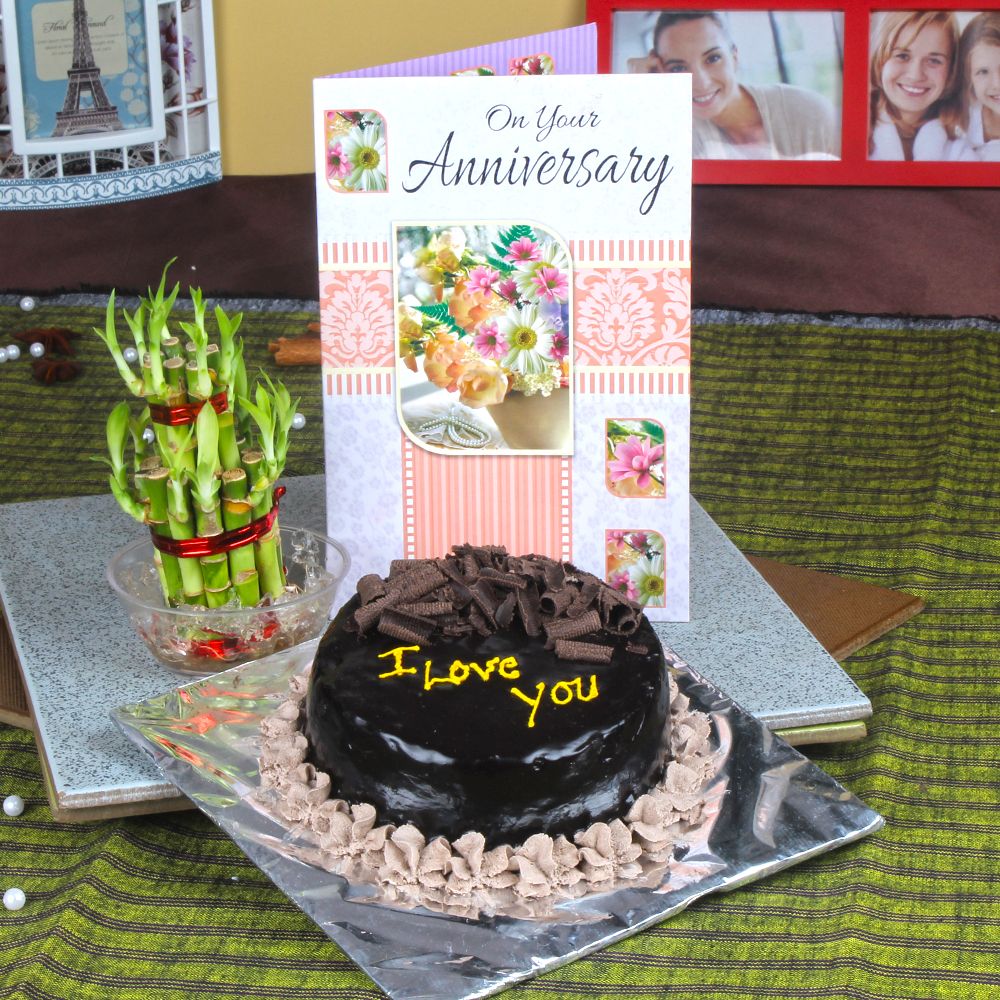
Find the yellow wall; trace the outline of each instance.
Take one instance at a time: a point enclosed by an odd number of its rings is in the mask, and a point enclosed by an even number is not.
[[[464,3],[448,0],[214,0],[216,52],[219,81],[223,170],[226,175],[308,173],[313,170],[311,126],[312,79],[318,76],[577,25],[585,22],[585,0],[507,0],[503,3]]]

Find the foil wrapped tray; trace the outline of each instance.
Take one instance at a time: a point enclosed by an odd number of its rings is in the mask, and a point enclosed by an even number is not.
[[[419,906],[401,907],[382,895],[377,887],[299,861],[303,848],[294,831],[279,822],[256,802],[260,721],[286,697],[290,678],[311,665],[316,643],[308,643],[115,710],[111,715],[129,739],[150,755],[163,774],[234,840],[250,859],[391,997],[403,1000],[484,997],[584,956],[672,916],[709,892],[730,890],[867,835],[882,827],[882,818],[676,657],[667,655],[678,686],[695,710],[709,714],[719,749],[719,765],[703,792],[712,804],[701,823],[686,836],[687,851],[637,881],[623,882],[609,891],[488,915],[471,916],[459,907],[435,911]]]

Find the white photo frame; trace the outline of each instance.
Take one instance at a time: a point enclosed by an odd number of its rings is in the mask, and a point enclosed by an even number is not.
[[[84,0],[82,8],[88,21],[85,41],[77,40],[74,0],[0,0],[4,28],[3,35],[13,151],[22,155],[93,151],[162,141],[166,134],[162,80],[160,70],[158,6],[155,0],[142,0],[140,17],[125,0]],[[78,67],[75,57],[82,44],[88,58]],[[56,110],[60,91],[63,107]],[[108,61],[117,72],[107,72]],[[60,71],[66,75],[65,85],[60,78]]]

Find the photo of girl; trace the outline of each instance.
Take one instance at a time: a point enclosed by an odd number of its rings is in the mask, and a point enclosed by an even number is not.
[[[964,146],[960,158],[996,162],[1000,161],[1000,10],[978,13],[964,28],[959,44],[958,69],[961,78],[958,106],[953,116],[953,125],[960,134],[958,142]]]
[[[650,33],[645,54],[625,59],[626,72],[692,74],[693,125],[693,157],[699,159],[838,159],[840,152],[839,120],[832,102],[819,91],[787,82],[796,62],[771,12],[661,11]],[[797,38],[815,66],[815,50],[823,45],[835,52],[838,27],[836,12],[794,12],[786,37],[790,49]],[[744,79],[741,51],[730,32],[730,21],[739,16],[748,41],[762,51],[755,61],[757,80]],[[616,46],[635,44],[636,32],[628,33],[628,24],[616,16]],[[835,57],[826,69],[827,80],[839,97],[841,65]]]
[[[870,160],[946,160],[963,158],[964,143],[958,142],[958,130],[947,114],[957,94],[959,27],[954,11],[886,11],[874,16],[869,66],[870,107],[868,152]]]

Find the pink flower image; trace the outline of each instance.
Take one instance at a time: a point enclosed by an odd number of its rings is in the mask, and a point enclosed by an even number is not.
[[[540,251],[539,244],[527,237],[522,237],[511,244],[504,259],[513,263],[522,263],[535,262],[540,259]]]
[[[328,177],[332,179],[341,179],[349,175],[353,167],[349,160],[343,152],[342,144],[338,141],[329,148],[328,155]]]
[[[606,533],[606,541],[608,545],[612,545],[617,548],[620,548],[624,546],[626,542],[626,530],[608,530]]]
[[[480,326],[474,337],[474,345],[477,352],[483,357],[498,360],[502,359],[509,352],[509,347],[503,336],[499,333],[497,321],[488,321]]]
[[[478,266],[473,268],[469,275],[467,287],[472,291],[479,291],[483,293],[484,297],[489,297],[493,291],[493,284],[500,279],[499,272],[487,266]]]
[[[541,266],[534,272],[531,279],[539,297],[550,302],[565,301],[568,295],[568,285],[566,275],[556,267]]]
[[[638,592],[635,583],[627,569],[623,569],[611,574],[608,579],[608,583],[613,589],[622,593],[630,599],[634,601],[638,600]]]
[[[645,532],[633,532],[628,540],[630,545],[637,550],[641,551],[645,551],[649,543],[649,535]]]
[[[569,355],[569,336],[564,332],[557,332],[552,335],[550,354],[555,360],[560,361]]]
[[[505,299],[511,302],[515,301],[519,295],[515,278],[509,278],[499,283],[496,290],[499,295]]]
[[[652,484],[651,468],[663,461],[664,451],[663,445],[651,446],[649,442],[631,434],[625,442],[620,443],[614,448],[615,459],[608,463],[611,481],[617,482],[631,478],[635,478],[637,486],[641,489],[646,489]],[[636,544],[634,537],[632,544]]]

